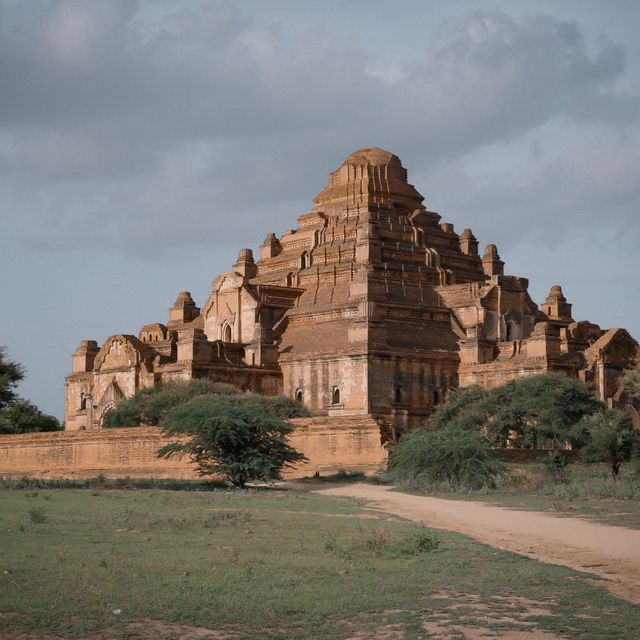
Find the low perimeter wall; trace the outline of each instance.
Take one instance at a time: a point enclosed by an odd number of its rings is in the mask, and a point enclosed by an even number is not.
[[[157,450],[171,440],[163,436],[157,427],[134,427],[129,428],[0,436],[0,477],[11,478],[26,476],[37,478],[89,478],[101,475],[112,478],[162,478],[189,479],[198,477],[195,466],[185,457],[166,460],[156,457]],[[364,417],[352,418],[338,418],[316,417],[295,419],[291,421],[296,427],[290,438],[291,445],[306,456],[309,461],[285,472],[285,477],[302,477],[316,474],[327,475],[343,469],[372,473],[384,467],[388,453],[381,445],[379,428],[373,419]]]

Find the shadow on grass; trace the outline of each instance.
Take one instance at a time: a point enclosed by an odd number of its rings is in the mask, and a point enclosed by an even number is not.
[[[83,479],[48,479],[30,478],[26,476],[19,479],[0,479],[0,490],[21,489],[82,489],[105,490],[146,490],[153,489],[179,491],[211,491],[221,489],[229,489],[230,485],[224,481],[211,479],[203,480],[162,479],[146,478],[109,478],[101,475],[93,478]]]

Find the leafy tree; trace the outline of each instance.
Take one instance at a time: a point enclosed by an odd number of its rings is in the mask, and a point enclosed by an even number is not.
[[[21,365],[6,358],[6,351],[5,347],[0,347],[0,434],[14,434],[43,431],[56,431],[63,428],[57,419],[40,411],[35,405],[18,397],[14,388],[24,377],[24,369]]]
[[[289,418],[304,417],[309,415],[308,410],[300,403],[284,395],[272,396],[267,396],[256,394],[248,396],[253,398],[263,405],[265,409],[273,411],[277,415],[284,418]]]
[[[424,428],[417,429],[405,435],[392,450],[389,463],[389,468],[392,476],[399,481],[425,480],[430,483],[439,483],[445,481],[458,488],[465,489],[479,489],[485,487],[494,487],[498,478],[504,473],[504,465],[496,457],[486,437],[478,432],[454,426],[435,431]]]
[[[487,416],[484,410],[484,404],[489,394],[488,390],[475,386],[470,387],[458,388],[450,392],[446,402],[437,407],[429,422],[430,429],[437,430],[453,425],[463,428],[470,428],[482,426],[487,421]]]
[[[595,399],[592,389],[584,383],[561,374],[542,374],[534,376],[518,378],[493,389],[485,390],[473,387],[454,391],[447,402],[437,410],[428,424],[434,429],[454,427],[480,430],[488,436],[491,444],[498,447],[512,446],[524,448],[537,448],[548,440],[554,441],[558,447],[571,439],[571,427],[585,415],[590,414],[604,406]]]
[[[574,426],[573,433],[574,440],[581,448],[581,457],[588,462],[610,462],[613,479],[618,480],[622,464],[629,461],[635,452],[640,452],[640,432],[634,429],[628,415],[618,410],[606,409],[585,417]]]
[[[558,447],[570,440],[572,426],[584,416],[592,413],[603,406],[595,399],[592,388],[581,381],[569,378],[562,374],[543,374],[514,380],[494,390],[485,406],[491,418],[488,423],[488,430],[495,443],[501,446],[509,444],[526,448],[537,448],[546,440],[553,440]]]
[[[17,397],[15,390],[16,385],[24,378],[24,368],[19,364],[11,361],[6,358],[6,347],[0,347],[0,409],[16,401]]]
[[[121,400],[115,408],[110,410],[105,416],[103,426],[107,428],[126,427],[141,425],[158,426],[166,414],[175,407],[185,403],[198,396],[236,396],[242,393],[237,387],[226,383],[215,382],[208,379],[197,379],[183,382],[169,382],[156,387],[141,389],[137,390],[132,397]]]
[[[254,480],[268,481],[280,478],[284,468],[306,459],[287,443],[287,437],[294,428],[256,397],[239,398],[219,395],[195,398],[172,409],[162,420],[163,432],[169,436],[179,436],[180,440],[167,445],[158,452],[159,457],[188,454],[198,466],[200,475],[220,474],[235,486],[242,487],[249,481]]]
[[[31,432],[39,432],[58,431],[64,428],[57,419],[53,416],[45,414],[38,409],[35,405],[25,400],[18,399],[0,411],[0,434],[17,434]]]
[[[135,395],[131,398],[125,399],[121,401],[113,408],[106,413],[103,420],[103,428],[118,428],[136,426],[142,425],[140,398]]]
[[[188,402],[197,397],[238,397],[239,401],[247,397],[252,397],[266,408],[285,418],[289,418],[307,416],[308,412],[304,406],[285,396],[268,397],[257,394],[244,394],[239,388],[227,383],[215,382],[208,379],[197,379],[183,382],[170,382],[154,387],[137,390],[132,397],[123,399],[104,416],[103,427],[108,428],[128,427],[142,425],[158,426],[162,424],[164,416],[174,408]]]
[[[640,355],[637,356],[635,366],[631,369],[628,370],[623,378],[623,385],[628,395],[637,402],[640,402]]]

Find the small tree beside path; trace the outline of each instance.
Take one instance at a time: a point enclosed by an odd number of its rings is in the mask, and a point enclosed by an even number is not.
[[[289,445],[287,439],[294,427],[257,397],[240,397],[209,396],[194,399],[171,410],[162,422],[164,435],[181,438],[159,449],[158,456],[167,458],[178,455],[188,455],[198,466],[200,475],[220,475],[237,487],[244,487],[248,481],[270,481],[280,479],[285,468],[294,466],[298,462],[306,460],[305,456]]]

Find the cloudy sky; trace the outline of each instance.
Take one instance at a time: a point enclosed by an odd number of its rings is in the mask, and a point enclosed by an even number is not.
[[[605,327],[624,326],[640,338],[640,38],[640,4],[637,0],[369,1],[306,0],[202,1],[0,1],[0,342],[28,371],[19,393],[62,419],[64,411],[64,380],[73,350],[81,339],[103,340],[112,333],[136,333],[143,323],[165,320],[178,291],[188,289],[202,305],[215,274],[229,269],[240,247],[257,248],[267,232],[290,229],[347,154],[361,146],[380,146],[398,154],[429,208],[460,229],[471,226],[482,246],[495,241],[509,273],[529,277],[532,297],[541,303],[552,284],[562,284],[577,319],[589,319]]]

